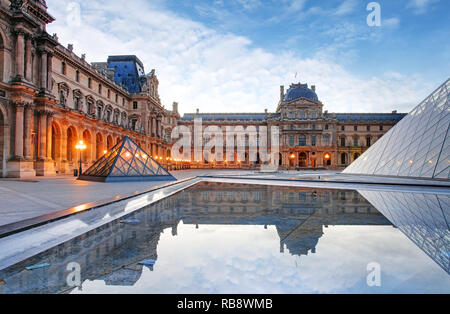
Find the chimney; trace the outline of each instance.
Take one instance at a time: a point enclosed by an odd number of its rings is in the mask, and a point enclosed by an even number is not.
[[[266,114],[268,113],[268,109],[266,109],[264,110]]]
[[[316,90],[316,86],[314,85],[312,85],[311,88],[315,93]]]
[[[392,113],[393,114],[397,114],[397,110],[393,110]]]
[[[173,106],[172,110],[174,113],[178,113],[178,102],[173,102],[172,108]]]
[[[197,107],[196,112],[196,114],[199,114],[199,109]]]
[[[284,90],[284,86],[282,86],[284,85],[280,86],[280,101],[283,101],[285,94]]]

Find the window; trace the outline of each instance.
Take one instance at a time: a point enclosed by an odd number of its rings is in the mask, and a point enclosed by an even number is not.
[[[290,136],[289,139],[289,146],[294,146],[294,136]]]
[[[317,117],[317,113],[316,112],[312,112],[311,117],[311,118],[315,119]]]
[[[367,131],[370,131],[370,126],[367,126]]]
[[[358,126],[355,125],[354,127],[354,131],[358,131]]]
[[[80,110],[80,98],[76,97],[74,99],[74,109],[76,110]]]
[[[383,131],[383,125],[380,125],[380,131]]]
[[[118,103],[118,94],[116,94],[115,97],[115,102]]]
[[[299,116],[300,114],[300,118],[303,118],[301,119],[305,118],[305,112],[302,110],[301,109]]]
[[[306,146],[306,137],[304,136],[300,136],[299,139],[299,146]]]
[[[344,131],[345,131],[345,126],[341,126],[341,130]]]
[[[341,140],[341,147],[345,147],[346,146],[346,142],[345,137],[342,137]]]
[[[92,79],[90,78],[88,78],[88,88],[92,88]]]
[[[100,121],[102,112],[102,107],[100,106],[98,106],[97,109],[97,117]]]
[[[139,102],[135,101],[133,103],[133,108],[134,110],[138,109],[138,103]]]
[[[134,130],[135,132],[136,128],[137,120],[133,119],[132,122],[132,126],[131,124],[132,130]]]
[[[314,124],[312,124],[312,130],[316,130],[316,125]]]
[[[346,155],[344,152],[342,155],[341,153],[341,164],[344,165],[348,162],[345,161],[347,160]]]
[[[109,100],[111,95],[109,94],[111,94],[109,89],[108,89],[107,93],[107,97]]]
[[[98,93],[101,94],[102,92],[102,86],[100,83],[98,86]]]
[[[76,82],[79,82],[80,80],[80,74],[78,70],[76,72],[75,78]]]
[[[125,106],[125,100],[126,99],[122,98],[122,105]]]
[[[329,125],[327,123],[325,126],[325,130],[329,130]]]
[[[353,142],[353,146],[356,147],[358,147],[358,138],[354,138]]]
[[[311,146],[316,146],[316,136],[312,136],[311,139]]]
[[[330,137],[329,136],[325,136],[324,141],[325,139],[325,146],[329,146],[330,142]]]
[[[366,146],[369,147],[371,146],[371,139],[372,138],[368,137],[366,139]]]
[[[66,73],[66,63],[64,62],[62,62],[61,67],[61,73],[65,75]]]

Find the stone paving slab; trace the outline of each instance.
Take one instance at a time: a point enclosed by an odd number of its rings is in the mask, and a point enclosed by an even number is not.
[[[66,175],[51,177],[38,177],[32,180],[0,179],[0,225],[3,225],[38,216],[83,204],[115,197],[115,196],[132,193],[136,191],[148,189],[152,187],[166,184],[171,181],[143,182],[104,183],[85,181],[78,181],[75,177]],[[242,173],[246,171],[210,170],[186,170],[184,171],[175,171],[171,172],[177,179],[181,179],[201,175],[205,175],[213,173],[223,173],[232,174],[237,172]]]

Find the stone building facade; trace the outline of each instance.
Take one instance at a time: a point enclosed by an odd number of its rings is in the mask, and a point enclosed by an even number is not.
[[[55,19],[47,12],[45,0],[0,0],[0,177],[26,177],[50,175],[58,173],[69,173],[76,168],[80,158],[75,146],[78,141],[83,140],[87,147],[81,157],[84,167],[87,167],[127,135],[154,156],[161,160],[167,158],[171,147],[166,128],[173,129],[173,124],[179,117],[177,110],[178,105],[174,104],[174,111],[166,109],[162,106],[158,93],[158,79],[154,70],[145,75],[143,63],[136,56],[110,56],[106,62],[88,64],[84,55],[80,57],[74,54],[72,45],[65,47],[59,44],[57,34],[49,35],[46,31],[46,25]]]
[[[280,100],[275,112],[270,114],[267,110],[263,113],[200,113],[200,112],[185,114],[178,124],[187,126],[193,133],[195,119],[201,120],[203,130],[212,126],[218,126],[225,135],[227,127],[244,126],[244,130],[253,126],[258,132],[258,143],[261,128],[266,126],[268,134],[266,134],[268,144],[270,148],[270,134],[272,126],[279,127],[279,154],[277,162],[280,169],[343,169],[355,160],[406,115],[395,112],[389,113],[330,113],[324,109],[324,105],[319,99],[316,93],[316,87],[298,83],[290,86],[286,93],[284,87],[280,86]],[[237,159],[236,153],[232,159],[219,158],[212,162],[203,159],[194,161],[193,166],[201,168],[258,168],[264,161],[258,156],[252,160],[249,153],[251,144],[247,138],[244,143],[245,154],[242,160]]]

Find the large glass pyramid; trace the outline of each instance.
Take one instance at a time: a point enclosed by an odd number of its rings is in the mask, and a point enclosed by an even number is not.
[[[82,180],[108,182],[139,181],[169,181],[176,180],[172,175],[153,159],[129,137],[125,137],[122,141],[117,144],[111,150],[98,160],[77,179]]]
[[[342,173],[354,174],[409,177],[450,180],[450,135],[449,131],[450,119],[450,78],[413,110],[352,164]]]

